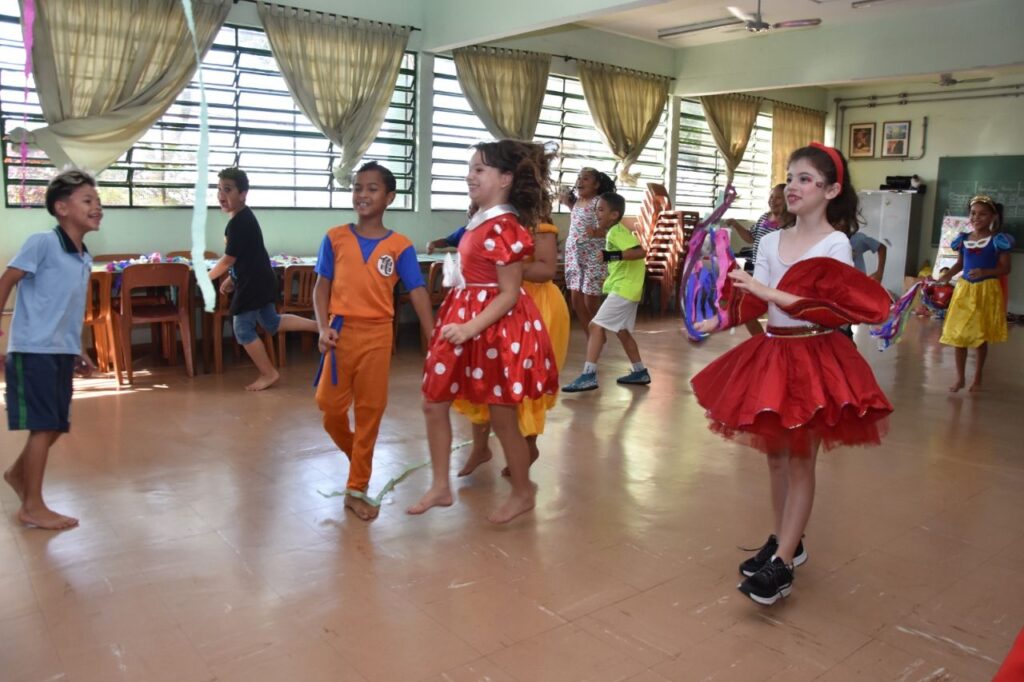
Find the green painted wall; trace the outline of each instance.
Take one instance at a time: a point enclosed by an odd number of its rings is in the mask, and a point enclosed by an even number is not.
[[[877,134],[881,135],[882,123],[886,121],[908,120],[912,121],[910,156],[918,156],[921,150],[923,117],[928,116],[927,148],[924,157],[919,160],[851,160],[850,165],[851,176],[856,188],[877,189],[887,175],[919,175],[930,188],[924,199],[921,238],[918,246],[922,257],[934,261],[935,250],[931,245],[935,200],[934,192],[939,160],[943,156],[1024,155],[1024,97],[899,104],[846,110],[843,126],[847,132],[851,123],[876,123]],[[932,91],[938,89],[924,82],[871,88],[843,88],[829,91],[829,99],[911,92]],[[1016,253],[1012,256],[1014,271],[1010,277],[1010,310],[1024,313],[1024,254]],[[999,78],[982,85],[1024,84],[1024,73],[1016,78],[1008,77]],[[848,132],[844,137],[843,152],[848,152]]]

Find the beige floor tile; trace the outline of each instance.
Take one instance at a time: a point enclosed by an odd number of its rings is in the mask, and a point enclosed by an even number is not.
[[[640,663],[608,647],[598,638],[571,623],[518,643],[489,656],[489,660],[517,679],[541,682],[571,680],[600,682],[625,680],[642,672],[645,667]]]
[[[136,388],[113,391],[109,379],[82,381],[74,403],[75,429],[55,447],[47,474],[46,498],[59,510],[81,516],[82,526],[60,534],[22,529],[12,519],[18,500],[0,484],[0,620],[0,680],[331,680],[523,681],[740,679],[744,680],[989,680],[1024,619],[1024,596],[1015,577],[1024,563],[1024,462],[1019,455],[1019,415],[1024,413],[1024,378],[1010,370],[1024,347],[1021,327],[990,354],[990,387],[983,395],[948,395],[953,354],[937,345],[937,325],[915,319],[903,345],[880,355],[859,330],[862,351],[897,408],[882,448],[828,451],[818,459],[816,504],[805,538],[811,560],[798,570],[793,596],[768,610],[753,605],[736,590],[742,546],[760,546],[772,525],[764,456],[711,434],[687,382],[695,371],[746,337],[744,333],[716,336],[699,346],[680,345],[676,319],[641,318],[638,339],[656,380],[648,389],[626,389],[605,380],[598,392],[562,397],[550,416],[532,477],[538,485],[537,509],[505,527],[494,527],[485,517],[509,492],[497,439],[491,440],[495,461],[453,484],[458,504],[414,518],[404,512],[428,486],[429,470],[415,471],[386,498],[377,521],[364,523],[345,511],[342,498],[321,495],[343,485],[349,466],[324,433],[308,385],[313,359],[293,356],[273,391],[245,394],[252,366],[230,363],[226,373],[186,379],[175,366],[140,375]],[[418,394],[421,360],[411,338],[394,357],[389,408],[382,425],[370,491],[427,456]],[[603,376],[613,378],[626,357],[611,343],[602,359]],[[23,434],[2,432],[0,450],[10,458],[23,446]],[[582,363],[582,334],[575,333],[568,367]],[[469,438],[468,423],[455,417],[455,442]]]

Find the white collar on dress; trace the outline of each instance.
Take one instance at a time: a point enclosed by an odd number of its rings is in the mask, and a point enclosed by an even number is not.
[[[963,243],[966,248],[972,250],[984,249],[990,242],[992,238],[992,234],[990,236],[975,240],[965,239]]]
[[[466,231],[471,231],[486,221],[506,213],[512,213],[518,217],[518,212],[511,204],[500,204],[482,211],[478,211],[472,216],[466,226]]]

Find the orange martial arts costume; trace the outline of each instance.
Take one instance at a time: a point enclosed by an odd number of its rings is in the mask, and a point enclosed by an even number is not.
[[[317,405],[322,412],[324,428],[351,463],[346,489],[366,493],[371,475],[374,448],[387,399],[388,382],[393,340],[394,287],[400,279],[408,291],[425,286],[412,243],[402,235],[392,232],[380,239],[368,239],[358,236],[353,225],[342,225],[329,230],[321,245],[316,268],[318,275],[331,281],[329,309],[331,327],[339,332],[336,348],[323,355],[315,384]],[[350,424],[348,412],[354,406],[354,430]]]

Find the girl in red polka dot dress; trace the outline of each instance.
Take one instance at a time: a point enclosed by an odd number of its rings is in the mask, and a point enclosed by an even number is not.
[[[453,399],[488,404],[492,426],[506,456],[513,490],[509,498],[488,517],[493,522],[504,523],[534,508],[534,488],[529,478],[529,450],[518,427],[517,406],[525,398],[535,399],[558,391],[558,376],[550,340],[534,302],[522,292],[523,259],[534,251],[532,237],[522,224],[536,224],[550,206],[549,167],[553,154],[540,145],[508,140],[477,144],[466,179],[470,198],[479,208],[468,224],[459,247],[459,267],[445,283],[452,287],[440,309],[427,354],[423,384],[424,404],[433,475],[432,487],[408,513],[419,514],[435,506],[450,506],[453,501],[449,479],[452,434],[449,414]]]

